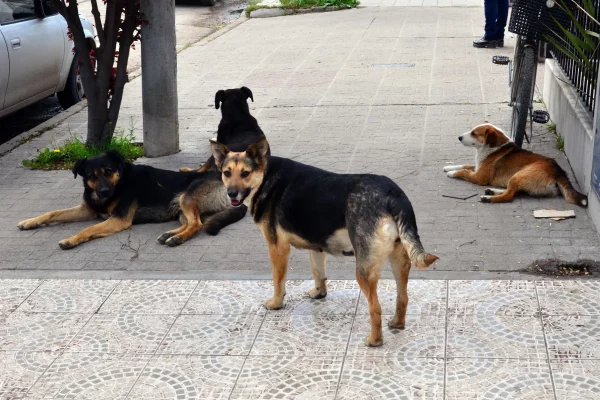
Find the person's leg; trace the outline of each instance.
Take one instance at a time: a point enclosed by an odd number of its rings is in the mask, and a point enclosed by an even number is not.
[[[501,40],[504,38],[505,28],[507,23],[509,7],[509,0],[497,0],[497,18],[495,26],[495,39]]]
[[[485,0],[484,3],[485,25],[485,32],[484,39],[491,40],[496,39],[495,35],[497,30],[497,22],[499,14],[499,4],[500,0]]]
[[[497,34],[498,9],[499,1],[508,1],[506,0],[484,0],[485,26],[485,33],[482,39],[478,39],[473,41],[473,46],[480,48],[495,48],[499,43],[496,36]]]

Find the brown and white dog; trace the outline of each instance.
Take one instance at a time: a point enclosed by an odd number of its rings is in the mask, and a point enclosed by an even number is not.
[[[481,198],[481,202],[490,203],[511,202],[517,193],[521,192],[538,197],[562,195],[569,203],[587,207],[588,203],[587,197],[574,189],[568,178],[566,173],[555,160],[517,147],[505,134],[502,130],[489,123],[485,123],[458,137],[463,146],[472,147],[476,150],[476,165],[459,165],[443,167],[448,177],[462,179],[483,186],[488,185],[506,188],[506,190],[489,188]]]

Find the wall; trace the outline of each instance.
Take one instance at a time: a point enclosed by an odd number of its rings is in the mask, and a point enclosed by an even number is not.
[[[543,99],[552,120],[556,125],[557,131],[565,138],[565,151],[580,187],[583,192],[588,194],[589,200],[589,211],[599,232],[600,230],[600,202],[591,186],[593,153],[596,122],[592,118],[590,114],[581,104],[577,93],[572,86],[567,83],[568,81],[554,60],[546,58],[544,80]]]

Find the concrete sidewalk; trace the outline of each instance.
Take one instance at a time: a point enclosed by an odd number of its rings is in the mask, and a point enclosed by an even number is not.
[[[327,298],[313,301],[305,292],[313,286],[311,281],[290,281],[284,310],[267,312],[260,304],[271,295],[272,283],[260,281],[130,281],[0,280],[0,399],[176,399],[355,399],[464,399],[591,400],[600,398],[600,307],[600,288],[597,282],[476,281],[410,281],[407,323],[405,331],[384,329],[384,346],[370,349],[362,343],[370,327],[366,302],[354,281],[331,281]],[[395,308],[395,283],[383,280],[379,292],[386,324]]]
[[[217,38],[198,43],[179,54],[179,101],[182,151],[174,156],[137,162],[173,169],[197,165],[208,157],[208,139],[214,136],[220,116],[213,103],[216,90],[244,85],[253,90],[255,102],[250,106],[270,141],[273,153],[339,172],[367,172],[388,175],[401,185],[413,203],[424,246],[442,258],[424,277],[486,277],[522,269],[538,259],[557,258],[570,261],[582,258],[600,259],[599,237],[586,211],[569,205],[562,199],[536,199],[521,197],[511,204],[491,205],[477,202],[484,188],[447,178],[442,169],[445,164],[469,162],[474,154],[457,143],[457,135],[486,119],[502,127],[509,127],[507,69],[490,63],[493,54],[512,54],[514,42],[507,37],[505,48],[498,51],[472,48],[472,40],[482,34],[483,9],[479,7],[367,7],[348,11],[247,21]],[[211,238],[201,234],[178,249],[158,245],[156,238],[176,223],[136,226],[131,230],[66,251],[58,249],[58,242],[90,224],[78,223],[22,232],[16,229],[17,222],[50,210],[79,204],[82,195],[81,182],[68,171],[30,171],[19,166],[22,159],[33,156],[38,149],[59,142],[67,135],[85,133],[86,113],[81,111],[41,136],[0,158],[0,277],[176,277],[200,279],[241,278],[270,278],[270,264],[264,239],[249,217]],[[127,86],[119,125],[141,137],[141,79],[136,79]],[[532,149],[555,158],[567,170],[568,160],[554,147],[555,137],[544,127],[537,124]],[[533,219],[533,209],[575,209],[577,218],[558,222]],[[307,251],[293,251],[290,276],[303,279],[311,276]],[[329,278],[354,278],[354,264],[351,259],[329,261]],[[474,197],[464,201],[442,196]]]

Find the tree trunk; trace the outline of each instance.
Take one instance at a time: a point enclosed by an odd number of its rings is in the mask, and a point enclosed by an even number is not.
[[[108,119],[108,113],[105,106],[102,104],[92,104],[88,103],[88,124],[86,146],[102,147],[110,143],[113,136],[116,124]]]
[[[159,157],[177,153],[179,149],[179,130],[177,84],[177,63],[175,17],[175,0],[166,0],[156,1],[146,0],[141,3],[142,15],[150,22],[142,25],[142,41],[141,45],[142,73],[143,124],[144,146],[144,152],[147,157]]]

